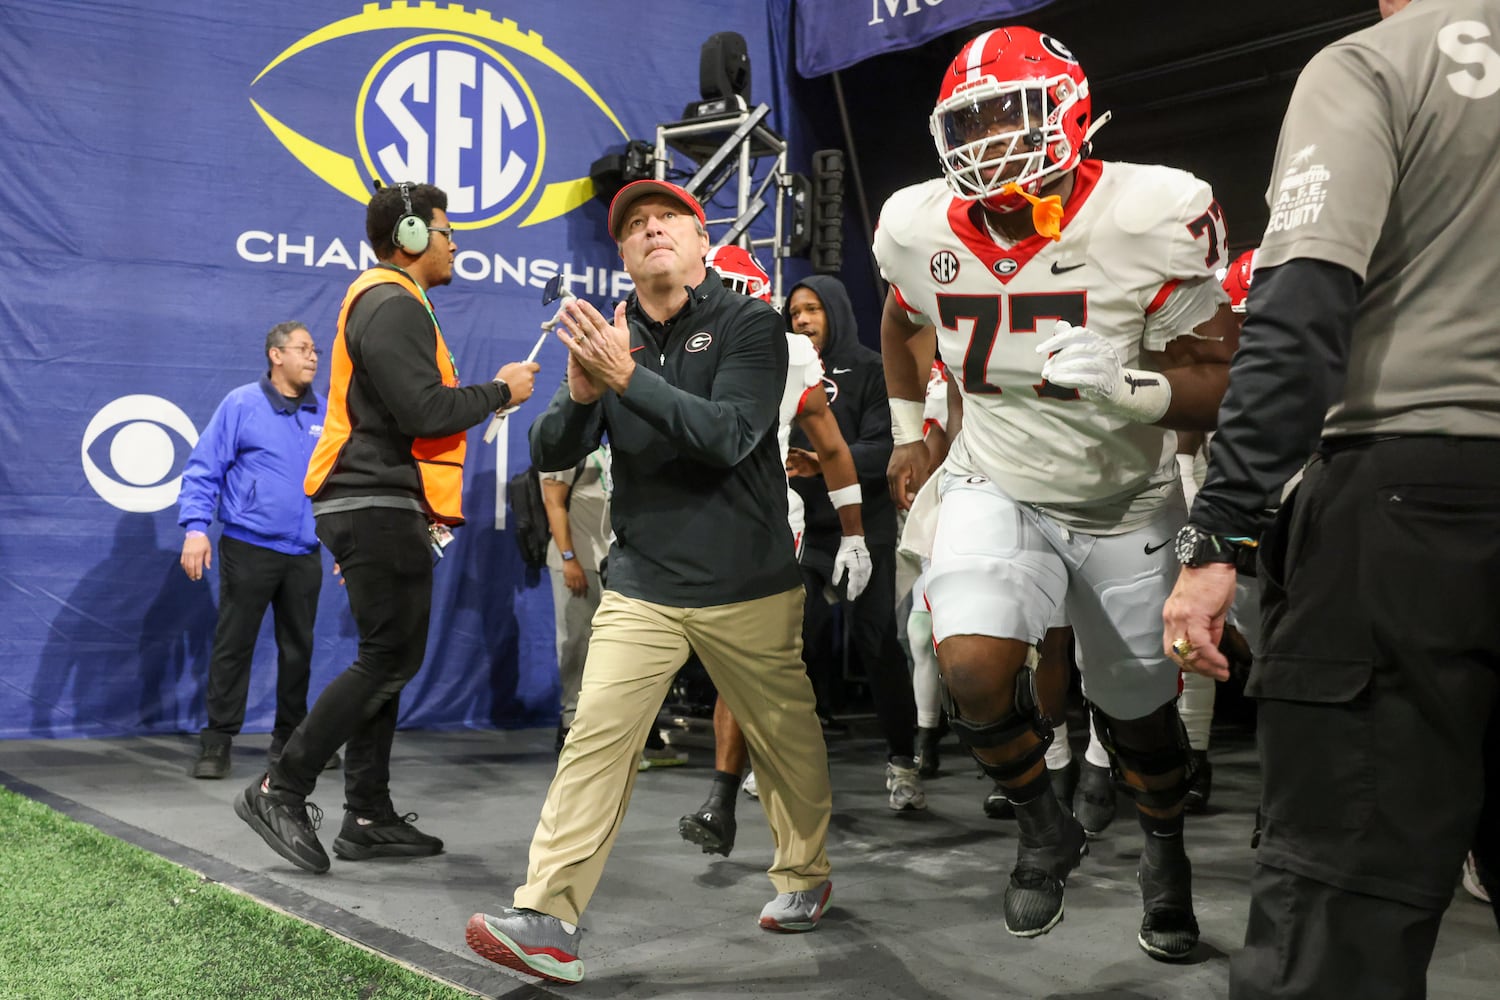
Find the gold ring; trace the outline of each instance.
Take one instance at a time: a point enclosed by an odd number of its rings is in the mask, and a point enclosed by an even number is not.
[[[1194,655],[1196,651],[1194,646],[1184,637],[1179,637],[1172,642],[1171,647],[1172,651],[1180,658],[1187,659]]]

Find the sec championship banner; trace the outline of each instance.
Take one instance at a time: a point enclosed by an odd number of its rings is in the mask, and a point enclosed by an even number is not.
[[[433,291],[433,302],[463,382],[484,380],[530,351],[545,317],[539,290],[554,274],[570,274],[573,291],[602,304],[630,291],[589,180],[589,163],[677,117],[698,95],[698,48],[711,33],[736,30],[748,39],[754,66],[767,67],[765,8],[756,3],[656,0],[648,8],[606,0],[483,0],[482,4],[151,0],[129,3],[33,0],[0,5],[0,240],[4,459],[0,466],[0,738],[194,731],[204,722],[202,697],[218,602],[218,568],[194,584],[179,567],[178,489],[186,458],[223,396],[265,372],[265,333],[282,320],[301,320],[326,353],[345,288],[374,258],[364,231],[364,205],[375,182],[424,181],[445,189],[458,250],[453,284]],[[523,570],[512,537],[496,528],[496,476],[526,465],[525,430],[563,374],[565,351],[553,340],[541,348],[537,398],[511,418],[497,450],[471,432],[464,507],[469,522],[439,565],[426,666],[404,693],[401,724],[409,726],[544,724],[555,717],[557,698],[550,589]],[[314,694],[355,656],[355,626],[326,554],[312,681]],[[266,731],[274,711],[275,650],[268,617],[255,658],[246,731]],[[327,355],[314,387],[327,391]]]

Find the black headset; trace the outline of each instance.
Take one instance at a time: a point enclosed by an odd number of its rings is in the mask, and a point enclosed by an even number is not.
[[[399,187],[405,213],[396,221],[392,234],[392,242],[399,249],[414,256],[421,256],[429,246],[430,236],[427,223],[413,213],[409,190],[411,186],[406,182],[402,182]]]

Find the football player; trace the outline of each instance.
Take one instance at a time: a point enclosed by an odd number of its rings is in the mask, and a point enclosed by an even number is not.
[[[1206,812],[1212,788],[1212,765],[1208,754],[1216,690],[1214,678],[1193,672],[1184,672],[1178,703],[1194,758],[1195,778],[1185,804],[1187,813]],[[1238,584],[1232,623],[1226,626],[1222,645],[1239,670],[1250,661],[1258,631],[1258,593],[1253,586],[1253,578],[1246,577]],[[1178,458],[1186,502],[1189,509],[1206,472],[1209,434],[1184,431],[1178,435]],[[1229,298],[1229,306],[1241,323],[1246,312],[1255,251],[1247,250],[1221,273],[1221,284]]]
[[[1135,799],[1145,841],[1138,874],[1144,909],[1137,942],[1154,959],[1182,959],[1198,942],[1181,808],[1192,777],[1189,749],[1176,706],[1178,669],[1162,652],[1158,616],[1177,570],[1172,538],[1185,517],[1172,430],[1212,428],[1236,342],[1236,325],[1215,275],[1226,245],[1224,219],[1207,183],[1177,169],[1089,159],[1092,96],[1082,67],[1060,41],[1025,27],[988,30],[967,43],[945,73],[930,124],[945,177],[899,190],[884,205],[873,247],[889,290],[881,330],[895,441],[889,480],[898,505],[909,506],[926,475],[920,413],[932,327],[964,406],[964,425],[917,506],[940,503],[934,523],[927,592],[954,731],[1014,802],[1019,828],[1018,856],[1003,899],[1006,930],[1023,938],[1046,933],[1063,917],[1064,880],[1086,851],[1085,831],[1052,794],[1044,759],[1053,732],[1039,712],[1026,657],[1060,609],[1074,629],[1098,732]]]
[[[834,580],[839,581],[848,573],[847,589],[851,600],[863,591],[871,576],[872,562],[863,534],[861,492],[853,459],[822,390],[823,370],[819,356],[808,338],[788,333],[789,363],[777,430],[784,465],[788,457],[791,423],[795,420],[812,443],[822,465],[831,500],[838,513],[843,533],[835,562]],[[709,796],[700,809],[679,819],[679,834],[686,840],[701,846],[704,853],[731,854],[736,836],[735,797],[748,762],[748,748],[743,733],[722,698],[717,699],[714,707],[715,773]],[[705,260],[731,290],[771,303],[770,279],[746,249],[731,244],[712,249]],[[805,508],[800,496],[788,487],[789,524],[796,550],[801,555]]]

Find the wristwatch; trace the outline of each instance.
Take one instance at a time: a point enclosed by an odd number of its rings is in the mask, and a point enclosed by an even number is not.
[[[1190,523],[1184,525],[1175,536],[1175,553],[1180,563],[1187,567],[1197,567],[1210,563],[1229,563],[1239,572],[1254,577],[1258,540],[1244,536],[1233,536],[1213,534]]]
[[[573,561],[576,557],[574,551],[570,550],[561,550],[560,555],[563,561]]]
[[[497,413],[508,406],[512,397],[512,393],[508,383],[501,379],[497,378],[493,380],[500,392],[501,396],[501,403],[496,409]]]

